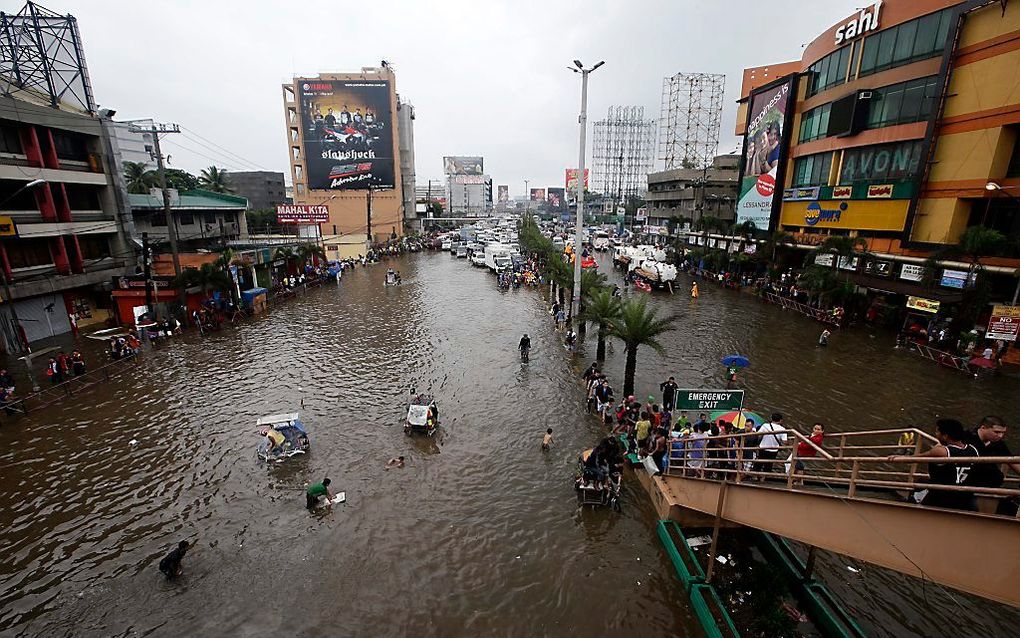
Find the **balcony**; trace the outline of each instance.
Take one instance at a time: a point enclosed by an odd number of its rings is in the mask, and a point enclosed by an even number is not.
[[[85,162],[74,162],[75,166],[79,164],[84,168],[79,169],[71,168],[53,169],[14,164],[5,158],[0,161],[0,179],[28,182],[37,179],[42,179],[52,183],[68,183],[101,186],[107,186],[107,175],[102,172],[93,172]],[[63,164],[69,164],[66,160]]]

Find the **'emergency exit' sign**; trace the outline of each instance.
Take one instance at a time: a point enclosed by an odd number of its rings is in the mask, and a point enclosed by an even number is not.
[[[681,410],[739,410],[742,406],[744,391],[740,390],[683,389],[678,389],[677,394],[676,409]]]

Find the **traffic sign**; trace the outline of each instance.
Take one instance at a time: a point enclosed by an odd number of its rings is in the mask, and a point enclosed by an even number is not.
[[[1020,334],[1020,306],[994,305],[992,311],[985,336],[989,339],[1008,341],[1015,342]]]

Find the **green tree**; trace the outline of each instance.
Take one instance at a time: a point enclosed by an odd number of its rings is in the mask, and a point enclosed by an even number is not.
[[[127,161],[123,163],[124,177],[125,178],[128,192],[134,194],[148,194],[151,188],[157,184],[153,172],[147,169],[145,164],[140,162],[135,162]]]
[[[611,322],[619,318],[622,304],[619,298],[614,297],[609,290],[602,289],[593,292],[582,313],[583,321],[595,324],[598,328],[597,354],[596,359],[601,362],[605,360],[606,354],[606,339],[609,333],[609,327]]]
[[[771,268],[776,269],[776,255],[779,247],[785,245],[793,245],[794,241],[791,234],[780,229],[777,229],[768,235],[763,246],[760,254],[761,258],[768,258],[767,265]]]
[[[322,260],[326,259],[325,252],[320,245],[310,242],[300,244],[296,250],[297,257],[299,257],[303,266],[309,262],[313,257],[317,257]]]
[[[199,188],[199,179],[192,174],[181,169],[166,169],[165,174],[168,188],[173,188],[182,192],[194,190]]]
[[[201,171],[201,175],[197,178],[201,188],[210,191],[218,193],[230,193],[234,191],[230,186],[227,170],[213,166]]]
[[[281,227],[277,220],[275,209],[267,208],[265,209],[259,209],[247,210],[245,213],[247,224],[252,233],[260,233],[258,232],[270,233],[279,232]]]
[[[204,292],[211,290],[227,291],[233,289],[233,281],[229,274],[216,264],[207,263],[198,268],[189,267],[184,269],[180,275],[174,278],[173,285],[177,288],[187,288],[198,287]]]
[[[1006,244],[1007,239],[1000,231],[979,225],[969,227],[963,232],[957,245],[959,250],[967,257],[970,263],[970,272],[973,273],[981,269],[980,257],[993,255]]]
[[[609,323],[609,335],[624,343],[626,352],[623,395],[628,396],[633,394],[638,350],[640,346],[648,346],[660,354],[664,354],[664,349],[657,339],[663,334],[674,329],[675,316],[658,317],[654,308],[648,308],[646,299],[642,298],[640,300],[632,299],[622,305],[620,316]]]

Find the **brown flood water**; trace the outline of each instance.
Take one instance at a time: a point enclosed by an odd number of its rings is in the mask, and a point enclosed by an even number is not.
[[[13,636],[432,635],[560,636],[565,635],[699,635],[654,530],[655,513],[635,481],[626,481],[623,514],[578,509],[572,487],[575,454],[601,436],[597,424],[583,413],[583,392],[577,376],[590,360],[570,360],[554,335],[543,299],[535,290],[498,292],[492,275],[443,253],[402,257],[403,286],[384,288],[385,265],[356,269],[338,286],[326,286],[239,327],[203,338],[191,335],[145,355],[135,375],[118,378],[103,389],[0,426],[0,634]],[[974,381],[892,350],[891,335],[857,330],[836,334],[826,352],[814,348],[818,325],[742,295],[706,286],[694,307],[684,296],[654,296],[653,303],[683,314],[679,330],[666,337],[667,357],[641,351],[637,386],[646,394],[670,373],[688,386],[719,386],[719,357],[739,349],[754,363],[743,379],[754,409],[784,411],[795,426],[820,417],[834,430],[930,423],[935,414],[951,414],[970,421],[986,412],[1017,415],[1018,382],[1005,378]],[[825,555],[819,561],[821,574],[874,635],[1008,635],[1019,618],[1014,610],[942,592],[930,584],[864,566],[860,575],[847,572],[843,558]],[[255,459],[254,421],[260,414],[299,410],[314,442],[311,454],[271,468]],[[443,426],[434,439],[407,438],[400,427],[411,385],[438,396]],[[304,510],[303,487],[328,475],[349,502],[317,516]],[[179,582],[167,584],[155,568],[161,556],[181,538],[200,539]],[[535,343],[529,365],[520,364],[514,346],[525,330]],[[619,389],[623,350],[615,348],[606,369]],[[553,426],[556,444],[548,455],[538,450],[544,428]],[[385,460],[403,453],[407,468],[385,470]]]

